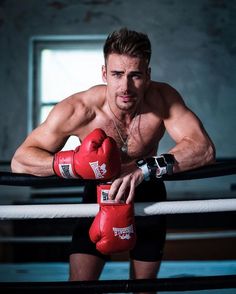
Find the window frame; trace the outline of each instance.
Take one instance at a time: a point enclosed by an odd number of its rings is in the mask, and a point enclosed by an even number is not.
[[[95,44],[103,45],[107,37],[106,35],[78,35],[76,36],[34,36],[30,38],[29,43],[29,59],[28,78],[29,82],[28,87],[28,113],[27,117],[28,127],[28,133],[38,126],[40,122],[40,108],[42,104],[40,100],[41,94],[40,82],[41,72],[41,54],[42,50],[47,49],[73,49],[78,48],[79,45],[84,44]],[[57,103],[51,102],[53,103],[44,103],[44,105],[51,105],[53,106]]]

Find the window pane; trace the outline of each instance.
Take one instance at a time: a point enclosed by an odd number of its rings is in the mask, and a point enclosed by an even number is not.
[[[79,144],[80,146],[80,141],[78,137],[76,136],[70,136],[66,143],[62,149],[63,150],[74,150]]]
[[[46,120],[47,117],[54,105],[63,99],[77,92],[86,90],[92,86],[103,83],[101,70],[104,63],[103,51],[102,49],[105,37],[101,36],[96,37],[94,36],[88,36],[84,38],[70,39],[66,40],[62,38],[51,39],[35,39],[34,44],[36,63],[37,67],[35,73],[34,90],[36,102],[33,104],[35,108],[32,112],[36,115],[33,119],[33,125],[36,126]],[[75,136],[71,136],[66,143],[63,150],[73,149],[80,144],[79,138]]]
[[[41,107],[40,118],[40,122],[46,121],[45,120],[47,117],[49,113],[53,107],[54,106],[43,106]]]
[[[103,83],[101,72],[101,68],[104,62],[102,50],[95,48],[89,48],[85,49],[67,49],[63,50],[55,49],[46,49],[42,50],[41,61],[41,102],[57,102],[74,93],[85,90],[94,85]]]

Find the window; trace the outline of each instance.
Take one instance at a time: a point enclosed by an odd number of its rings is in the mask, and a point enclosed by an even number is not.
[[[102,52],[105,36],[80,36],[78,37],[63,37],[36,37],[31,40],[31,54],[30,63],[33,65],[30,67],[31,81],[29,95],[30,100],[29,107],[29,132],[46,119],[47,115],[55,104],[74,93],[85,90],[94,85],[103,83],[102,81],[101,68],[104,63],[103,52]],[[77,138],[71,137],[64,148],[65,149],[73,148],[73,145],[78,145]]]

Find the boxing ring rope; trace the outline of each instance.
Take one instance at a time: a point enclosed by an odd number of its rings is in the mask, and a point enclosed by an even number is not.
[[[84,183],[90,180],[76,179],[66,179],[55,176],[43,177],[35,176],[27,174],[23,174],[7,172],[0,172],[0,185],[21,186],[33,186],[35,187],[43,185],[44,187],[53,186],[80,186],[86,184]],[[160,180],[167,181],[178,181],[198,179],[223,176],[229,175],[236,174],[236,159],[230,162],[226,161],[219,161],[214,164],[205,166],[191,170],[170,175],[164,175]]]
[[[147,279],[143,280],[114,280],[71,282],[17,282],[13,283],[3,282],[0,283],[0,290],[4,293],[43,293],[41,292],[59,293],[121,293],[148,291],[186,291],[216,289],[223,289],[236,288],[236,275],[225,275],[223,276],[215,276],[176,278]],[[90,216],[94,216],[98,211],[98,204],[58,204],[56,205],[4,205],[0,206],[0,219],[16,219],[47,218],[60,218]],[[141,215],[167,214],[198,213],[218,212],[227,211],[236,211],[236,199],[210,199],[206,200],[168,201],[156,203],[135,203],[135,215]],[[49,177],[39,177],[26,174],[18,174],[6,172],[0,172],[0,185],[23,186],[33,186],[35,187],[43,185],[45,187],[76,186],[85,184],[85,180],[71,179],[63,179],[55,176]],[[189,180],[222,176],[236,174],[236,161],[232,162],[222,162],[169,176],[164,176],[161,180],[168,181]]]
[[[92,217],[96,215],[98,211],[98,204],[59,204],[49,205],[46,204],[42,205],[4,205],[0,206],[0,219],[14,219],[61,218]],[[209,199],[207,200],[168,201],[153,203],[135,203],[135,214],[140,216],[162,214],[204,213],[228,211],[236,211],[236,199]],[[39,186],[43,185],[50,186],[81,185],[85,183],[85,180],[81,179],[64,179],[56,176],[46,177],[41,177],[25,174],[19,174],[7,172],[0,172],[0,185]],[[171,175],[165,175],[161,180],[168,181],[187,180],[214,177],[236,174],[236,162],[235,160],[231,162],[217,162],[214,164],[192,170]]]
[[[79,282],[30,282],[0,283],[0,288],[4,294],[13,293],[22,294],[35,293],[33,294],[42,293],[58,294],[65,293],[69,294],[80,293],[127,293],[132,292],[155,291],[163,292],[164,291],[182,291],[218,289],[228,289],[236,287],[236,275],[229,275],[227,276],[219,276],[215,277],[211,276],[187,278],[170,278],[150,279],[128,280],[85,281]]]
[[[61,218],[94,217],[98,212],[99,208],[98,204],[55,204],[51,205],[47,204],[41,205],[4,205],[0,206],[0,220],[27,219],[43,219],[48,218],[50,219]],[[232,198],[230,199],[221,199],[199,200],[175,201],[165,201],[157,203],[135,203],[135,215],[139,216],[171,214],[198,213],[220,212],[231,211],[236,211],[236,199]]]

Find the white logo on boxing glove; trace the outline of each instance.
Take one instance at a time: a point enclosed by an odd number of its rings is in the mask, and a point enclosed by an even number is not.
[[[89,162],[90,165],[94,173],[96,179],[99,179],[104,178],[104,174],[105,175],[107,171],[106,169],[106,165],[104,162],[103,164],[99,166],[98,161],[94,162]]]
[[[128,240],[132,238],[131,234],[134,233],[133,225],[131,224],[130,226],[122,228],[119,228],[113,227],[114,236],[118,236],[119,238],[123,240],[126,239]]]

